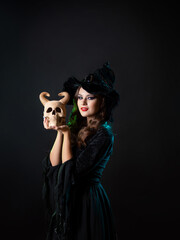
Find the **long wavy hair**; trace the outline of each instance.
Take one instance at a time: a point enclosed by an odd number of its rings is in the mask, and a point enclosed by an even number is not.
[[[100,100],[100,106],[99,110],[92,120],[91,119],[88,123],[86,117],[82,117],[77,106],[78,94],[81,87],[78,87],[73,100],[73,106],[68,122],[68,126],[70,127],[71,133],[71,141],[73,146],[77,145],[80,149],[81,146],[86,146],[87,144],[87,140],[89,140],[97,131],[100,125],[106,122],[106,112],[105,101],[105,97],[101,95],[96,95]]]

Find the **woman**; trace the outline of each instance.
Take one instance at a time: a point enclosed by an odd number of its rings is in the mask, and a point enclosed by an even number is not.
[[[105,191],[100,182],[103,171],[109,159],[112,152],[114,139],[111,127],[108,121],[112,121],[112,110],[118,103],[119,99],[119,95],[113,88],[113,84],[115,80],[115,76],[108,63],[105,63],[102,68],[96,70],[93,74],[89,74],[86,78],[80,81],[74,78],[68,79],[64,84],[63,90],[69,93],[70,97],[69,104],[74,104],[68,124],[60,127],[53,127],[57,132],[57,137],[51,150],[44,160],[44,177],[45,181],[44,188],[44,196],[46,200],[48,212],[50,218],[47,239],[94,240],[116,240],[117,236],[113,216],[109,200]],[[43,126],[47,129],[53,129],[48,126],[48,122],[45,118]]]

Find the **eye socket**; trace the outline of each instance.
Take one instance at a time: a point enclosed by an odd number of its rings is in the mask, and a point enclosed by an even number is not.
[[[49,107],[46,112],[48,113],[52,111],[52,109],[53,108]]]
[[[56,112],[61,112],[61,110],[58,106],[56,109]]]
[[[92,100],[96,98],[97,97],[88,97],[89,100]]]
[[[88,100],[92,100],[96,98],[96,96],[91,96],[87,97]],[[81,100],[84,98],[82,96],[78,96],[78,99]]]

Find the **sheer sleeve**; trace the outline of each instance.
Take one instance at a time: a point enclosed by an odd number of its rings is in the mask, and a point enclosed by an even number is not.
[[[56,185],[57,181],[58,172],[61,165],[62,165],[61,163],[55,166],[52,166],[49,155],[50,155],[50,151],[48,151],[42,162],[43,170],[43,185],[42,194],[44,201],[46,209],[48,209],[49,213],[51,214],[55,207],[54,198],[54,189]]]
[[[80,150],[78,154],[74,154],[73,157],[64,163],[53,167],[52,166],[49,160],[48,154],[44,160],[44,194],[47,204],[48,209],[55,209],[52,213],[49,229],[54,229],[58,235],[60,239],[66,239],[70,232],[70,225],[71,203],[72,189],[76,182],[82,176],[87,174],[95,168],[99,163],[102,159],[109,158],[112,151],[113,140],[114,140],[113,136],[108,130],[104,128],[100,128],[97,132],[88,142],[86,147]],[[51,230],[49,230],[49,235],[50,233]],[[52,223],[55,222],[55,224]]]
[[[42,192],[45,205],[46,215],[48,221],[47,240],[52,239],[53,232],[56,232],[60,239],[65,240],[71,232],[69,230],[70,226],[69,222],[70,218],[69,218],[71,210],[70,202],[71,194],[71,188],[74,183],[74,162],[73,158],[69,160],[62,164],[62,163],[52,167],[49,156],[49,152],[47,152],[45,157],[42,162],[43,166],[43,190]]]

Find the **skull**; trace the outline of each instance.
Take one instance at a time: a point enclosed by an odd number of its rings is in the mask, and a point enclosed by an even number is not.
[[[66,124],[66,105],[70,98],[69,94],[66,92],[62,92],[57,95],[62,96],[64,96],[63,99],[58,100],[60,101],[52,100],[53,101],[48,100],[45,96],[50,96],[50,94],[46,92],[43,92],[39,95],[41,103],[44,105],[44,110],[43,114],[45,118],[47,118],[49,125],[49,127],[56,126],[60,126]]]

